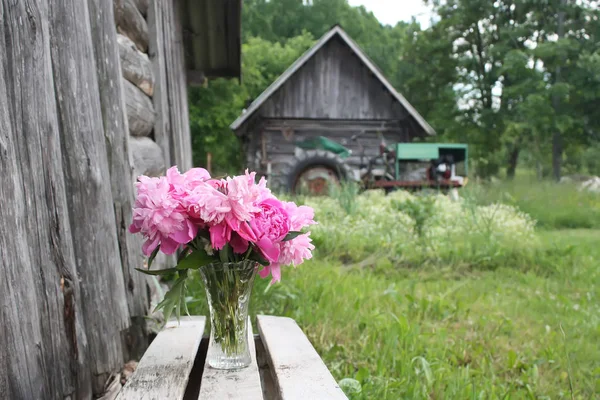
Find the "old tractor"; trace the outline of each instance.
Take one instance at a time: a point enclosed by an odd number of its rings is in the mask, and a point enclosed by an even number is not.
[[[320,135],[297,142],[296,146],[301,159],[288,175],[288,188],[294,193],[303,193],[315,195],[327,195],[333,185],[338,185],[345,180],[358,182],[362,189],[383,189],[387,192],[398,189],[410,190],[433,189],[445,191],[466,186],[468,171],[468,145],[448,143],[397,143],[387,146],[383,137],[377,153],[358,145],[360,155],[355,156],[350,148]],[[353,135],[350,140],[356,143],[361,135]]]

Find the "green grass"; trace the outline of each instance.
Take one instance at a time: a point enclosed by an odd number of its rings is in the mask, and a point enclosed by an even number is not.
[[[363,391],[349,396],[355,399],[593,399],[600,391],[600,230],[569,230],[565,231],[544,231],[539,234],[546,257],[544,264],[553,266],[546,274],[539,270],[525,270],[509,265],[492,270],[464,270],[440,267],[404,268],[387,259],[373,267],[370,263],[349,268],[330,258],[327,262],[320,256],[296,269],[284,269],[282,283],[269,286],[267,281],[258,278],[251,301],[251,314],[285,315],[296,319],[337,380],[352,378],[360,382]],[[200,314],[207,314],[203,290],[198,278],[189,283],[195,300],[190,306],[190,312]]]
[[[461,192],[464,196],[472,198],[481,204],[488,204],[499,202],[516,206],[522,211],[528,214],[537,221],[539,227],[549,229],[573,229],[577,228],[600,229],[600,194],[576,190],[576,186],[570,184],[547,182],[540,182],[528,177],[520,177],[513,181],[481,185],[475,184],[469,185]]]

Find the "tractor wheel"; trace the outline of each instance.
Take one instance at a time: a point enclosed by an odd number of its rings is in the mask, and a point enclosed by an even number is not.
[[[352,174],[350,167],[338,156],[333,153],[322,150],[310,150],[306,151],[297,151],[296,156],[281,175],[287,179],[286,186],[289,191],[294,194],[324,195],[328,195],[332,186],[339,186],[342,181],[351,178]]]

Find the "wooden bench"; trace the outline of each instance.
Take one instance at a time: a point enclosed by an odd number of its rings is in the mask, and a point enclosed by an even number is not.
[[[252,400],[299,399],[303,400],[324,399],[347,399],[335,380],[308,339],[293,319],[280,317],[258,315],[257,320],[259,335],[252,335],[251,325],[249,330],[251,351],[253,362],[249,367],[235,371],[223,371],[204,366],[209,338],[203,338],[206,319],[202,316],[183,317],[179,325],[174,321],[167,324],[164,330],[159,333],[143,357],[134,373],[119,393],[118,400],[208,400],[237,399]]]

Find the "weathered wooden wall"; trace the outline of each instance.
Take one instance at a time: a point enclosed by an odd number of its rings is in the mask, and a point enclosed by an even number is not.
[[[112,0],[38,0],[22,1],[2,0],[0,11],[0,199],[0,289],[0,399],[87,399],[102,392],[107,377],[120,369],[127,359],[138,356],[148,343],[144,323],[149,303],[145,278],[133,269],[143,264],[139,240],[127,232],[133,199],[132,173],[163,174],[168,162],[178,161],[182,170],[191,167],[185,79],[176,1]],[[161,5],[161,31],[147,29],[153,27],[156,4]],[[155,110],[157,92],[163,95],[160,109]],[[172,148],[162,146],[163,140],[174,144]],[[153,61],[157,57],[163,59],[162,65]],[[117,30],[124,36],[118,41]]]
[[[336,37],[329,41],[273,94],[260,109],[259,116],[266,118],[299,118],[344,119],[398,120],[406,117],[406,111],[383,86],[382,84],[341,39]]]
[[[387,143],[402,142],[410,141],[411,137],[409,129],[399,121],[321,120],[273,119],[265,119],[254,129],[256,133],[249,136],[245,148],[248,166],[257,170],[266,175],[267,171],[267,164],[271,163],[271,176],[277,177],[280,173],[289,169],[289,164],[293,163],[296,146],[296,141],[319,136],[324,136],[343,145],[352,151],[352,155],[346,160],[348,164],[357,168],[361,162],[361,154],[364,154],[364,161],[379,154],[379,146],[382,134]],[[351,140],[352,135],[360,135],[356,141]]]
[[[57,113],[56,88],[52,74],[51,47],[57,45],[49,30],[50,12],[47,0],[33,0],[27,3],[3,1],[0,11],[0,36],[4,40],[0,48],[0,213],[0,262],[2,293],[0,297],[0,334],[2,338],[0,372],[0,398],[4,399],[89,398],[91,394],[91,369],[87,368],[88,346],[82,309],[80,283],[76,267],[63,166],[60,130]]]

